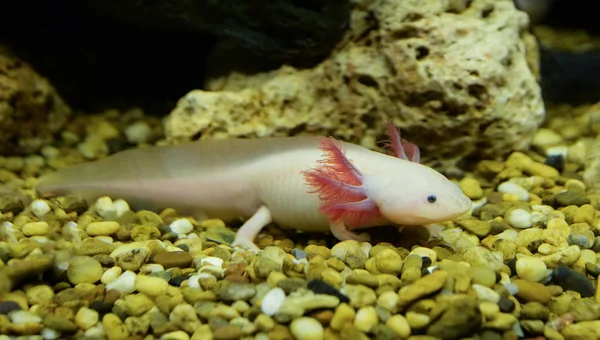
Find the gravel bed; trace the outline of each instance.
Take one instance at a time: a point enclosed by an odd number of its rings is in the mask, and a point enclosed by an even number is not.
[[[513,152],[503,160],[482,160],[457,183],[475,204],[472,213],[437,227],[439,232],[427,242],[411,241],[409,227],[397,234],[403,245],[392,243],[325,242],[323,235],[294,235],[269,227],[255,240],[262,250],[258,254],[230,247],[237,227],[216,219],[200,221],[167,208],[163,211],[132,211],[126,201],[104,197],[89,206],[78,197],[35,198],[33,194],[38,175],[79,162],[100,158],[128,147],[141,147],[161,141],[160,120],[144,116],[138,109],[122,113],[113,111],[74,119],[52,146],[44,148],[39,156],[0,158],[0,183],[7,189],[19,189],[22,196],[31,198],[26,207],[13,195],[0,196],[0,335],[0,339],[117,339],[306,339],[582,339],[600,339],[600,291],[596,282],[600,272],[600,197],[583,178],[590,142],[595,140],[595,132],[589,123],[595,108],[561,108],[557,112],[571,111],[573,118],[550,114],[550,122],[534,138],[534,152]]]

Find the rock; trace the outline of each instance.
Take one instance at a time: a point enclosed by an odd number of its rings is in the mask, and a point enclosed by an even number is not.
[[[537,257],[527,256],[522,256],[517,259],[515,267],[517,275],[521,278],[529,281],[540,282],[544,280],[548,275],[547,271],[547,267],[543,260]]]
[[[309,317],[300,317],[300,318],[293,320],[290,325],[290,330],[293,335],[295,339],[302,340],[312,340],[323,339],[324,335],[323,327],[320,322],[313,318]]]
[[[82,283],[94,283],[98,281],[101,277],[104,272],[102,267],[100,263],[95,259],[90,257],[84,256],[77,256],[70,261],[69,266],[67,270],[67,275],[71,283],[75,285]]]
[[[0,54],[0,121],[2,121],[0,137],[0,154],[4,155],[13,154],[30,154],[38,151],[44,146],[53,142],[53,135],[61,130],[71,115],[71,110],[47,80],[38,74],[26,63],[18,59]]]
[[[398,303],[398,307],[403,307],[408,305],[419,298],[433,293],[441,289],[445,284],[448,273],[442,270],[438,270],[417,280],[409,285],[402,287],[399,291],[400,299]]]
[[[0,315],[7,315],[11,312],[17,310],[21,310],[21,309],[20,305],[16,302],[12,301],[8,300],[10,301],[4,301],[0,302]]]
[[[478,180],[474,178],[470,177],[464,177],[459,183],[459,185],[464,194],[471,199],[476,200],[483,196],[483,190]]]
[[[563,207],[571,205],[582,206],[590,203],[590,199],[588,197],[581,193],[567,190],[567,191],[558,194],[555,198],[557,204]]]
[[[543,304],[547,304],[550,300],[551,296],[549,291],[547,287],[540,283],[517,279],[512,282],[518,287],[518,291],[517,296],[522,299],[528,302],[532,301],[539,302]]]
[[[568,267],[563,265],[562,265],[554,269],[553,280],[556,284],[560,286],[565,290],[572,290],[580,293],[582,297],[590,297],[594,296],[595,292],[594,286],[591,280],[587,278],[587,277]]]
[[[307,288],[314,292],[316,294],[325,294],[334,296],[338,298],[342,303],[346,303],[351,302],[349,298],[334,287],[328,284],[321,280],[317,279],[313,279],[307,283]]]
[[[162,265],[166,269],[176,267],[183,268],[187,268],[191,263],[193,259],[192,255],[190,253],[183,251],[173,251],[171,252],[161,252],[157,254],[153,257],[153,262]]]
[[[427,328],[426,334],[438,338],[450,340],[467,337],[480,327],[481,321],[481,313],[477,301],[468,298],[464,298],[455,302],[446,309],[440,317]]]
[[[242,77],[236,71],[208,81],[205,90],[193,90],[181,99],[166,121],[166,135],[170,138],[188,138],[199,134],[204,138],[257,137],[303,133],[329,135],[374,147],[372,140],[384,131],[385,117],[403,117],[398,121],[407,138],[420,146],[426,162],[432,158],[444,163],[455,163],[468,156],[495,158],[514,148],[522,149],[527,147],[544,116],[544,109],[539,88],[527,60],[535,42],[527,31],[528,22],[526,14],[516,10],[512,1],[477,0],[466,7],[453,2],[432,2],[425,5],[408,2],[368,2],[356,7],[346,39],[329,58],[313,68],[301,69],[285,66],[275,70]],[[494,13],[484,17],[480,13]],[[221,65],[223,58],[215,58]]]
[[[280,323],[288,322],[292,320],[300,317],[307,312],[317,309],[326,308],[334,308],[338,306],[340,302],[338,298],[330,295],[316,295],[311,290],[301,289],[287,296],[282,305],[274,317]]]

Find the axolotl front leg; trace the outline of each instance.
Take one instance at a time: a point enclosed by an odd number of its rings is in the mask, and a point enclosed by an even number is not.
[[[362,174],[346,156],[341,145],[334,138],[322,138],[320,147],[324,154],[316,167],[301,171],[305,179],[308,190],[319,195],[322,204],[319,211],[328,217],[331,233],[340,241],[346,240],[369,241],[369,235],[365,233],[357,234],[351,230],[367,225],[378,219],[382,219],[376,203],[367,196]],[[238,231],[232,245],[256,251],[258,248],[253,241],[264,227],[273,221],[271,212],[267,206],[263,204],[251,218],[246,221]],[[417,146],[400,138],[399,132],[392,123],[388,121],[388,134],[390,141],[387,147],[396,157],[415,162],[419,162],[419,150]]]

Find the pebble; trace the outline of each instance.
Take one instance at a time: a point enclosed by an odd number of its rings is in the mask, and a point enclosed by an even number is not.
[[[99,313],[92,309],[85,307],[81,307],[77,312],[75,316],[75,324],[82,329],[86,330],[97,324],[99,320]]]
[[[570,268],[566,266],[562,265],[554,269],[553,277],[553,281],[560,286],[565,290],[570,290],[578,292],[583,297],[593,297],[595,293],[594,285],[587,277]]]
[[[279,310],[283,304],[286,297],[286,295],[283,289],[278,287],[273,288],[263,297],[261,305],[261,310],[264,314],[268,316],[272,316],[276,314]]]
[[[504,193],[508,193],[516,195],[521,201],[528,201],[530,197],[530,192],[525,189],[519,185],[515,183],[511,182],[504,182],[500,184],[499,184],[497,188],[498,191]]]
[[[89,223],[86,227],[86,232],[91,236],[109,236],[116,233],[120,227],[119,223],[114,221],[100,221],[98,222],[93,222]]]
[[[396,314],[387,319],[385,324],[393,330],[397,336],[401,339],[405,339],[410,336],[412,331],[410,326],[407,320],[402,314]]]
[[[510,210],[507,214],[506,219],[509,224],[514,227],[520,229],[532,228],[532,215],[529,211],[522,209],[516,209]]]
[[[152,131],[150,126],[146,122],[142,121],[138,121],[126,127],[124,131],[126,137],[128,142],[132,144],[142,144],[146,143],[150,140]]]
[[[33,313],[27,311],[17,310],[10,313],[9,316],[10,321],[16,324],[33,323],[41,323],[43,319],[39,316]]]
[[[356,314],[354,321],[354,326],[358,329],[363,332],[368,333],[378,324],[379,320],[378,314],[374,306],[366,306],[359,309]]]
[[[135,292],[135,284],[136,276],[135,272],[127,270],[114,280],[106,284],[106,290],[115,290],[121,292],[119,293],[128,294]]]
[[[513,282],[518,288],[517,296],[527,301],[532,301],[539,302],[545,305],[550,301],[551,296],[550,292],[547,287],[540,283],[518,279]]]
[[[323,327],[319,321],[313,318],[309,317],[300,317],[292,321],[290,325],[290,330],[295,339],[302,340],[320,340],[324,338],[324,331]]]
[[[137,275],[135,279],[134,287],[138,292],[143,293],[149,296],[155,297],[162,294],[166,293],[169,285],[167,281],[162,278],[158,277],[143,275]]]
[[[500,296],[497,292],[490,288],[482,285],[476,284],[474,284],[470,286],[474,289],[478,296],[481,301],[488,301],[496,303],[500,300]]]
[[[540,282],[544,280],[548,275],[547,267],[543,260],[537,257],[529,256],[523,256],[518,258],[515,265],[517,275],[521,278],[530,281],[536,282]]]
[[[459,182],[459,186],[465,195],[471,199],[476,200],[483,196],[483,190],[478,180],[474,178],[470,177],[465,177]]]
[[[99,261],[91,257],[83,256],[78,256],[69,261],[69,266],[67,270],[67,275],[71,283],[75,285],[83,283],[94,283],[100,280],[104,272],[102,266]]]
[[[165,251],[159,253],[153,257],[153,262],[162,265],[166,269],[176,267],[181,268],[185,268],[189,267],[193,260],[192,254],[184,251]]]
[[[41,236],[46,235],[50,232],[49,231],[50,228],[48,223],[44,221],[39,221],[41,222],[31,222],[27,223],[22,227],[22,231],[25,236]]]
[[[37,199],[33,201],[32,201],[30,205],[31,210],[37,218],[41,218],[47,215],[51,210],[50,206],[48,204],[45,200]]]
[[[194,230],[194,228],[192,224],[189,220],[184,218],[181,218],[174,221],[169,225],[169,229],[174,233],[178,235],[184,235],[189,233]]]
[[[9,301],[4,301],[0,302],[0,315],[6,315],[13,311],[21,310],[21,306],[16,302],[8,300]]]
[[[349,297],[340,292],[339,290],[325,282],[321,280],[317,279],[313,279],[307,283],[307,288],[314,292],[316,294],[325,294],[335,296],[342,302],[348,303],[350,301]]]

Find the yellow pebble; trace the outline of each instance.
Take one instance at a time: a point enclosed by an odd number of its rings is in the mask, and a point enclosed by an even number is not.
[[[89,236],[107,236],[115,233],[119,230],[120,226],[118,222],[112,221],[103,221],[99,222],[92,222],[87,225],[86,230]]]
[[[167,281],[159,277],[143,275],[137,275],[135,281],[135,287],[138,292],[143,293],[150,296],[157,296],[165,293],[169,285]]]
[[[44,221],[39,221],[41,222],[31,222],[27,223],[22,227],[22,231],[25,236],[43,236],[48,234],[50,228],[48,223]]]

